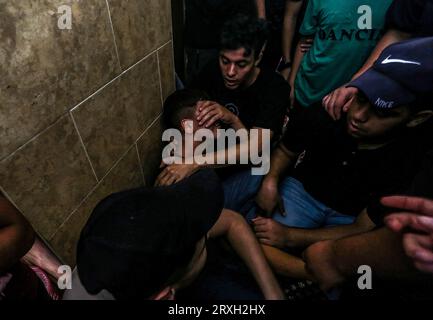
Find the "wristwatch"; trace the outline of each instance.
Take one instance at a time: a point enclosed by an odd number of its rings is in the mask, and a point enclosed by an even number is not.
[[[280,61],[277,67],[277,71],[280,72],[291,67],[292,66],[292,62],[289,61],[289,62],[286,61],[284,56],[282,57],[281,57]]]

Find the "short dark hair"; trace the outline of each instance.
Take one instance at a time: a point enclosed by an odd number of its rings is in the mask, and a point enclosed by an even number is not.
[[[268,24],[265,20],[242,14],[238,14],[231,19],[225,22],[222,28],[220,38],[220,50],[236,50],[244,47],[247,56],[251,55],[254,51],[255,58],[259,58],[258,57],[268,38],[269,32]]]
[[[202,100],[208,100],[208,95],[204,91],[192,89],[184,89],[176,91],[172,94],[165,100],[163,108],[163,122],[166,128],[179,128],[181,120],[186,116],[191,116],[198,102]]]

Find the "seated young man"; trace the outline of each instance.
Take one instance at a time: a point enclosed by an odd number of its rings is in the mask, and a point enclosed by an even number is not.
[[[378,213],[377,204],[382,196],[405,191],[418,170],[422,158],[428,147],[425,140],[420,139],[418,129],[424,125],[432,125],[426,121],[432,116],[431,75],[432,69],[433,38],[425,38],[393,45],[386,49],[371,69],[351,84],[359,89],[359,93],[353,101],[346,118],[335,123],[321,106],[304,110],[298,110],[291,118],[288,130],[281,144],[272,156],[270,173],[265,177],[256,199],[258,205],[268,213],[275,213],[273,219],[259,217],[253,220],[256,235],[263,244],[280,248],[295,247],[305,247],[322,240],[335,239],[368,231],[375,227],[375,217]],[[275,210],[281,196],[285,211]],[[281,264],[286,272],[297,272],[288,264]],[[296,267],[304,268],[297,260]],[[293,169],[287,177],[288,169]]]
[[[280,135],[289,101],[290,88],[287,82],[277,72],[259,68],[265,46],[268,32],[265,21],[242,15],[238,15],[225,23],[222,30],[220,42],[219,60],[212,63],[202,72],[190,87],[205,91],[210,97],[199,102],[195,117],[200,126],[207,128],[219,123],[237,131],[241,129],[257,129],[260,138],[265,130],[269,133],[271,139],[276,138]],[[253,197],[263,175],[251,176],[251,171],[248,165],[240,166],[242,148],[238,145],[233,150],[236,154],[237,164],[231,164],[227,161],[215,167],[231,167],[223,169],[218,169],[217,173],[222,177],[225,191],[225,207],[237,211],[246,199]],[[185,164],[184,166],[168,166],[162,174],[173,178],[181,179],[208,165]],[[244,188],[244,181],[253,182],[257,186],[249,191]],[[264,144],[270,142],[259,139],[257,148],[259,152],[264,151]],[[244,141],[245,145],[250,146],[251,137],[247,137],[248,141]],[[250,160],[250,152],[245,155]],[[243,150],[248,151],[248,147]]]
[[[265,0],[221,0],[217,1],[211,0],[189,0],[185,2],[185,30],[184,28],[185,53],[187,58],[186,73],[186,83],[189,83],[210,61],[218,56],[218,39],[221,28],[224,22],[229,18],[236,14],[240,13],[257,17],[265,17]]]
[[[388,207],[384,212],[384,219],[379,218],[375,223],[377,228],[372,231],[339,239],[318,242],[308,248],[304,254],[307,268],[323,290],[338,287],[343,288],[343,296],[356,298],[360,297],[373,297],[398,298],[407,300],[430,299],[433,287],[432,268],[433,258],[433,150],[427,154],[420,172],[416,176],[409,189],[403,195],[386,197],[381,200],[382,204]],[[357,273],[360,266],[368,266],[371,270],[370,277],[371,289],[361,293],[356,283],[361,275]]]
[[[234,249],[242,258],[251,271],[266,299],[283,299],[284,296],[275,278],[253,233],[242,217],[235,212],[223,209],[223,192],[218,176],[211,170],[203,170],[169,187],[149,188],[145,187],[113,194],[99,203],[93,212],[81,234],[77,252],[77,268],[72,277],[72,290],[67,290],[63,299],[71,300],[138,299],[169,300],[174,299],[176,291],[186,287],[199,275],[206,261],[207,255],[206,243],[208,238],[225,237]]]

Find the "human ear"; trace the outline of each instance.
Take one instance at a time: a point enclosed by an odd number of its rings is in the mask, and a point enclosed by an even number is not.
[[[409,128],[413,128],[424,123],[430,119],[433,115],[433,111],[429,110],[423,110],[425,111],[421,111],[412,116],[411,119],[406,125]]]

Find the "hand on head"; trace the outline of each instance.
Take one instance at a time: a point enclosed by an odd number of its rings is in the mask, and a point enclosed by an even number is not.
[[[322,103],[323,106],[329,114],[334,120],[339,120],[343,112],[347,112],[353,99],[357,95],[358,89],[354,87],[347,87],[343,86],[335,90],[323,98]]]

